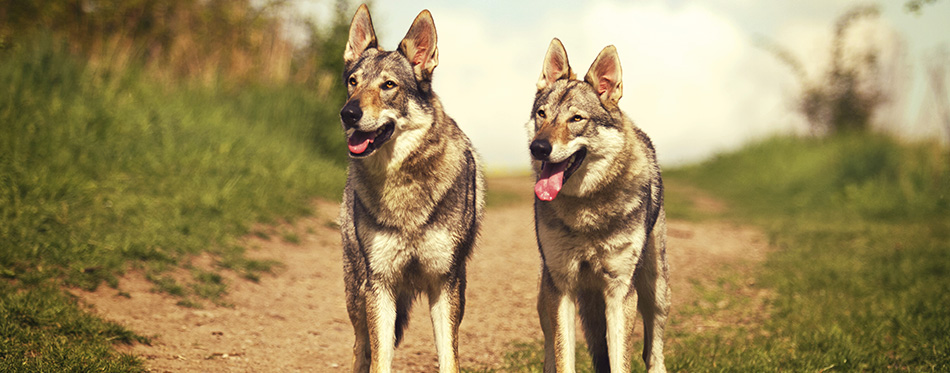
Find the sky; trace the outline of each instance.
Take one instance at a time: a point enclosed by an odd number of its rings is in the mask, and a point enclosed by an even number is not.
[[[560,39],[566,47],[570,64],[579,77],[584,75],[597,53],[608,44],[617,47],[623,71],[623,94],[619,107],[652,138],[662,166],[693,163],[771,135],[806,132],[806,122],[792,108],[799,85],[791,70],[754,42],[764,38],[785,47],[802,60],[808,74],[816,77],[827,63],[834,20],[845,11],[868,2],[841,0],[761,1],[749,0],[588,1],[433,1],[375,0],[369,8],[380,44],[385,50],[394,50],[421,9],[431,11],[438,31],[439,64],[433,76],[433,88],[449,114],[469,136],[491,171],[516,171],[529,167],[526,128],[545,50],[554,36]],[[950,0],[940,0],[924,6],[920,14],[906,12],[903,0],[878,3],[882,15],[864,27],[855,27],[856,44],[877,39],[882,49],[903,50],[893,62],[904,99],[894,100],[886,115],[893,127],[922,136],[943,136],[919,114],[930,92],[925,80],[924,58],[950,41]],[[325,18],[331,0],[314,2],[300,1],[299,12]]]

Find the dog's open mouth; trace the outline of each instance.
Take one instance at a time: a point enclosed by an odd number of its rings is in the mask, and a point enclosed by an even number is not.
[[[359,131],[355,131],[348,137],[348,147],[350,155],[354,157],[364,157],[371,154],[385,143],[393,135],[395,124],[390,122],[385,124],[377,130],[372,132]]]
[[[543,201],[550,201],[555,198],[568,178],[578,169],[586,156],[586,148],[581,148],[566,160],[558,163],[542,162],[541,172],[535,187],[536,196]]]

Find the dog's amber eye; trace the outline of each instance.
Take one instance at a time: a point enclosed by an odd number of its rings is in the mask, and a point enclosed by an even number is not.
[[[383,84],[383,88],[386,89],[391,89],[396,87],[396,83],[390,80],[388,80]]]
[[[546,114],[543,109],[539,109],[536,114],[538,117],[542,118],[546,118]]]
[[[578,122],[584,119],[583,117],[579,115],[576,115],[571,118],[571,122]]]
[[[348,80],[348,84],[351,86],[356,86],[358,83],[356,79],[357,78],[351,77]]]

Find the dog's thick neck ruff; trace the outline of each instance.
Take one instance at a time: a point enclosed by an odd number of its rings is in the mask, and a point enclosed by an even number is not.
[[[544,220],[561,224],[568,230],[585,234],[598,234],[595,232],[609,232],[616,229],[617,224],[623,224],[630,213],[641,205],[650,197],[643,189],[643,185],[647,185],[650,176],[648,171],[633,162],[623,164],[618,160],[616,167],[608,171],[603,180],[586,193],[582,195],[562,194],[550,201],[545,201],[539,198],[536,202],[536,209],[545,216]]]
[[[367,181],[356,185],[355,191],[360,199],[383,225],[421,228],[451,186],[456,176],[463,171],[463,165],[456,162],[465,158],[464,149],[453,145],[451,140],[458,138],[461,134],[454,122],[441,123],[437,121],[412,130],[400,133],[369,157],[351,159],[349,172],[356,178]],[[438,119],[452,121],[448,117]]]

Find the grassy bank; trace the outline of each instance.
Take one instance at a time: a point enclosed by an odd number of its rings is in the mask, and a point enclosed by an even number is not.
[[[311,212],[307,200],[316,196],[338,199],[343,183],[345,155],[336,114],[339,103],[321,101],[314,92],[296,86],[228,86],[223,84],[186,87],[167,85],[131,68],[118,72],[93,68],[65,52],[65,46],[48,38],[0,53],[0,279],[0,371],[58,366],[88,366],[88,360],[106,359],[118,370],[135,369],[138,363],[132,358],[116,359],[107,347],[110,341],[132,341],[136,338],[121,328],[84,315],[72,300],[54,289],[61,285],[92,289],[104,283],[116,287],[118,275],[134,267],[165,283],[162,271],[197,253],[208,252],[217,259],[217,265],[253,277],[270,264],[246,259],[231,239],[247,232],[255,222],[274,221]],[[61,311],[81,326],[64,329],[62,317],[49,314],[51,308]],[[192,299],[199,288],[184,286],[183,299]],[[70,352],[81,345],[83,351],[102,350],[105,356]],[[197,270],[196,282],[202,282],[209,274]]]
[[[767,233],[774,248],[754,285],[769,290],[768,314],[759,324],[727,326],[704,331],[677,331],[675,319],[668,335],[667,367],[672,371],[945,371],[950,368],[950,287],[950,151],[931,144],[904,144],[884,136],[844,134],[828,138],[773,138],[700,164],[664,171],[665,183],[699,187],[726,201],[730,208],[721,217],[689,210],[688,188],[672,188],[667,197],[671,217],[682,219],[726,219],[759,226]],[[540,371],[543,355],[541,343],[517,345],[500,371]],[[736,308],[749,303],[729,288],[735,280],[727,276],[720,280],[722,286],[697,289],[704,297],[730,305],[724,312],[745,312]],[[591,371],[584,346],[578,346],[578,370]],[[686,306],[679,313],[714,318],[717,314]],[[634,364],[634,371],[642,371],[642,364]]]
[[[843,135],[822,139],[775,138],[701,164],[666,173],[670,182],[687,182],[715,193],[730,202],[732,218],[764,227],[776,249],[765,265],[760,284],[776,291],[771,316],[751,340],[723,340],[714,335],[698,335],[686,337],[677,348],[681,355],[670,359],[675,368],[693,371],[720,368],[739,371],[786,370],[872,370],[944,371],[950,367],[950,313],[945,312],[950,296],[950,152],[932,144],[904,144],[880,135]]]

